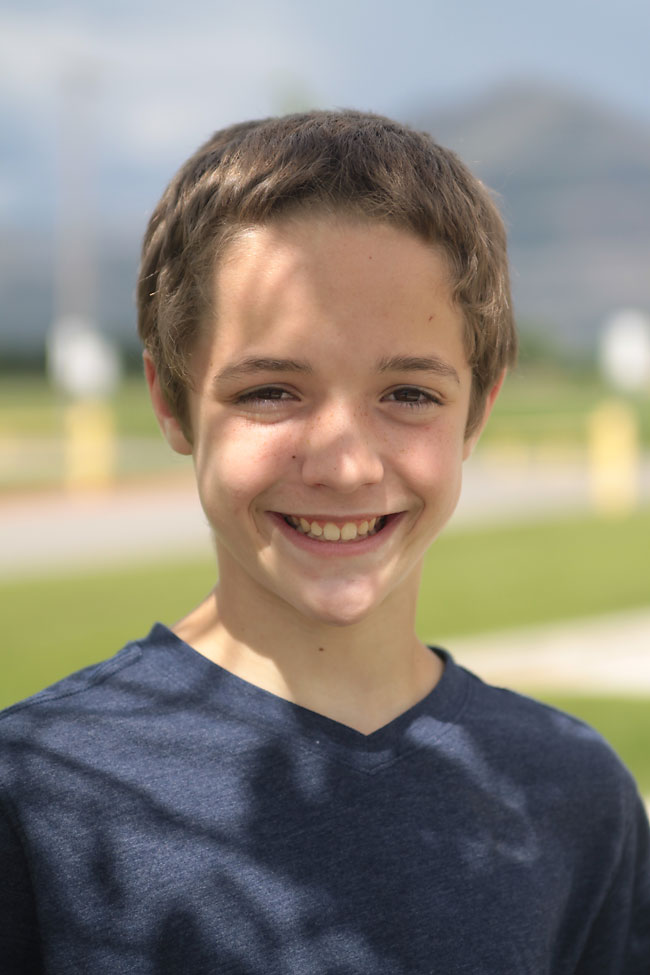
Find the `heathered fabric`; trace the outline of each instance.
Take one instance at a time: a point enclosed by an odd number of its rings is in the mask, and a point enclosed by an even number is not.
[[[4,713],[0,721],[0,969],[4,975],[19,973],[298,975],[569,975],[647,975],[650,971],[650,859],[647,821],[630,775],[595,731],[559,712],[507,691],[487,686],[441,651],[445,676],[426,699],[369,737],[277,697],[223,671],[157,624],[147,639],[130,644],[111,660],[71,677]]]

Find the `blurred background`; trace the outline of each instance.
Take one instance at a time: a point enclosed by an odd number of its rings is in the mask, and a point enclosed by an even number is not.
[[[370,0],[202,2],[4,2],[0,4],[0,594],[5,638],[1,653],[0,705],[9,704],[75,668],[108,655],[159,619],[172,624],[215,580],[209,536],[196,501],[188,462],[168,452],[157,431],[145,397],[135,328],[134,295],[140,240],[149,215],[175,168],[216,128],[241,119],[313,107],[352,107],[384,113],[419,127],[454,149],[497,194],[509,228],[514,294],[523,350],[478,451],[469,462],[457,520],[431,548],[418,622],[423,639],[443,643],[483,675],[561,704],[600,726],[633,767],[646,794],[650,793],[650,206],[650,8],[645,0],[549,0],[544,4]]]

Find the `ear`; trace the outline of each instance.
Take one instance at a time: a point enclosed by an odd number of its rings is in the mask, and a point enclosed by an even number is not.
[[[154,363],[149,353],[145,350],[143,357],[145,375],[154,412],[163,435],[173,450],[180,454],[187,455],[192,455],[192,446],[186,437],[177,418],[172,413],[162,392]]]
[[[479,440],[483,430],[488,420],[505,378],[506,373],[504,369],[495,385],[490,390],[486,398],[483,414],[475,429],[470,436],[466,438],[463,450],[463,461],[470,456]]]

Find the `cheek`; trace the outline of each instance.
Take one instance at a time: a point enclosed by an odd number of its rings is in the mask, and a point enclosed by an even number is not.
[[[200,495],[204,504],[217,499],[221,508],[233,510],[248,506],[253,500],[279,480],[290,468],[295,449],[290,436],[279,427],[235,423],[221,429],[213,429],[209,437],[203,438],[195,453],[195,462]]]
[[[454,431],[430,430],[428,436],[417,436],[402,442],[397,452],[398,462],[405,476],[415,484],[420,484],[424,487],[439,488],[445,482],[455,483],[460,477],[463,457],[463,442]]]

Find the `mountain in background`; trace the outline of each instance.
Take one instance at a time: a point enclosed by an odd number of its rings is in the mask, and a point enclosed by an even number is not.
[[[559,342],[583,348],[592,347],[603,321],[622,307],[635,306],[650,311],[650,128],[574,93],[545,86],[509,83],[490,92],[449,112],[415,111],[408,120],[431,133],[437,141],[454,149],[481,179],[496,192],[509,229],[515,307],[519,319],[549,333]]]
[[[515,305],[518,319],[527,327],[546,332],[554,342],[582,350],[593,348],[601,324],[619,308],[633,306],[650,311],[650,126],[620,115],[614,110],[560,89],[512,82],[445,111],[420,105],[402,116],[409,122],[432,133],[436,140],[456,150],[464,161],[496,192],[509,229]],[[97,241],[99,268],[99,315],[102,326],[125,342],[135,343],[134,291],[140,239],[149,213],[171,169],[163,175],[156,169],[131,171],[112,158],[102,159],[101,207]],[[51,203],[23,187],[24,217],[14,211],[11,224],[0,228],[0,348],[39,348],[52,317],[54,246]],[[34,151],[25,144],[25,158],[14,148],[10,174],[14,180],[35,171]]]

